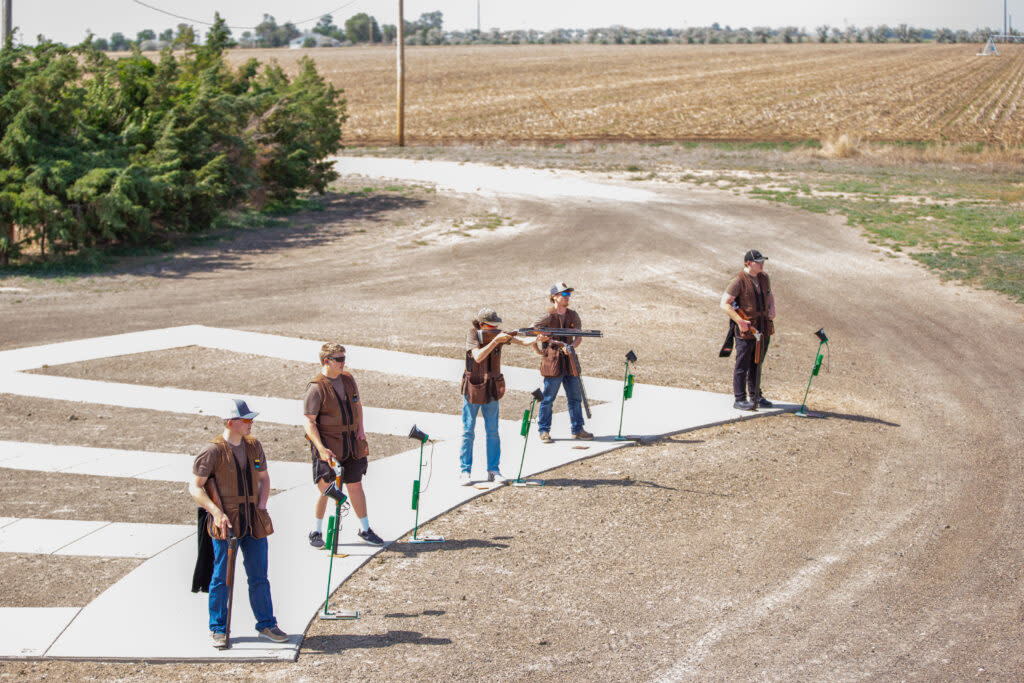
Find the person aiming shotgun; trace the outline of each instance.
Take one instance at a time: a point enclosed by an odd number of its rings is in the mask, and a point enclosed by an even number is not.
[[[774,332],[775,304],[768,275],[764,271],[765,258],[758,250],[748,250],[744,256],[744,268],[731,279],[719,305],[737,327],[736,355],[733,379],[734,399],[734,408],[740,410],[754,410],[772,407],[772,403],[761,395],[761,371],[771,336]]]
[[[550,435],[552,417],[552,407],[560,387],[564,386],[569,410],[571,432],[574,439],[583,440],[593,440],[593,434],[585,430],[582,407],[582,380],[577,363],[570,356],[568,347],[577,348],[581,342],[582,336],[562,337],[554,343],[550,342],[533,347],[542,357],[540,370],[543,378],[543,395],[538,414],[539,441],[549,444],[554,442]],[[533,324],[534,328],[582,329],[581,318],[576,311],[568,307],[574,289],[562,281],[550,287],[548,312]]]
[[[212,539],[214,563],[209,589],[209,626],[213,646],[218,649],[230,648],[230,627],[235,555],[241,551],[248,580],[248,593],[259,637],[277,643],[287,642],[288,635],[279,628],[274,614],[268,577],[268,536],[273,533],[273,526],[266,508],[271,488],[265,453],[260,442],[250,436],[253,420],[257,416],[242,399],[229,399],[223,413],[224,429],[195,459],[189,491],[195,501],[207,514],[206,532]]]
[[[463,399],[462,421],[463,429],[461,449],[459,483],[467,486],[472,484],[471,475],[476,418],[478,413],[483,414],[486,437],[487,467],[487,481],[503,484],[509,480],[500,472],[499,402],[505,392],[505,381],[501,371],[501,356],[504,345],[512,343],[520,345],[534,345],[546,338],[534,336],[524,339],[518,338],[515,332],[504,332],[497,327],[502,321],[494,309],[482,308],[472,323],[473,328],[467,331],[465,357],[465,369],[461,384]]]

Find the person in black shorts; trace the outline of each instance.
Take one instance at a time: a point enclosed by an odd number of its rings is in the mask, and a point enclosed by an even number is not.
[[[304,431],[311,445],[313,479],[318,488],[313,531],[309,535],[309,543],[316,548],[324,547],[322,526],[328,500],[323,494],[335,479],[335,466],[341,466],[344,487],[361,527],[357,533],[361,539],[372,545],[383,546],[384,542],[369,526],[366,498],[361,482],[367,471],[368,448],[363,423],[363,414],[356,383],[350,372],[344,369],[345,349],[338,343],[325,343],[320,352],[321,370],[307,385],[304,401]]]

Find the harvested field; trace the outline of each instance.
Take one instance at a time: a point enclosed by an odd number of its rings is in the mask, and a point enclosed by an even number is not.
[[[824,140],[844,134],[863,141],[947,141],[1012,147],[1024,144],[1024,125],[1018,111],[1024,84],[1024,45],[1002,45],[999,57],[979,57],[974,44],[796,45],[527,46],[419,47],[406,49],[406,141],[413,143],[590,139],[613,140]],[[395,50],[390,47],[301,50],[237,50],[229,55],[234,64],[250,58],[278,61],[286,71],[294,72],[300,56],[313,56],[322,74],[346,93],[350,118],[344,131],[347,144],[372,145],[395,140]]]

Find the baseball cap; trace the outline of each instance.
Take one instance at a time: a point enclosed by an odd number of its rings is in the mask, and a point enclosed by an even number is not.
[[[485,308],[480,309],[475,320],[480,323],[494,325],[500,324],[502,320],[498,315],[494,309],[485,307]]]
[[[570,287],[564,282],[559,282],[550,288],[550,295],[554,295],[559,294],[566,291],[573,292],[574,288]]]
[[[245,401],[241,399],[227,399],[224,405],[221,417],[226,420],[231,419],[251,419],[256,417],[259,413],[250,410]]]
[[[757,250],[748,250],[744,256],[744,263],[751,261],[758,262],[762,262],[768,259],[764,256]]]

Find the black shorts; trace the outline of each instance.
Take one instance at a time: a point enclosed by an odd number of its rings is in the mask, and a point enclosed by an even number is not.
[[[347,484],[360,482],[368,468],[368,458],[355,458],[349,457],[341,463],[343,468],[342,481]],[[311,446],[313,479],[314,483],[321,481],[330,482],[335,480],[335,473],[328,461],[321,459],[316,451],[315,447]]]

